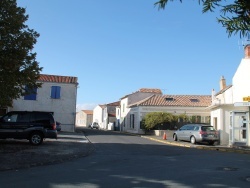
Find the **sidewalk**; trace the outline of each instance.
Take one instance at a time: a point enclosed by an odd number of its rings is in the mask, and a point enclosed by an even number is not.
[[[66,132],[58,132],[58,140],[52,139],[45,139],[43,143],[39,146],[31,146],[27,140],[16,140],[12,139],[0,140],[0,160],[4,161],[0,166],[0,171],[12,170],[16,170],[25,168],[29,168],[37,166],[56,164],[71,160],[73,159],[90,155],[94,150],[93,146],[86,137],[83,132],[79,131],[74,133]]]
[[[150,135],[141,135],[142,138],[150,139],[151,140],[169,145],[192,148],[201,149],[212,150],[224,152],[234,152],[239,153],[250,154],[250,147],[231,147],[218,145],[212,146],[204,144],[196,144],[196,145],[189,143],[191,142],[179,141],[174,141],[172,137],[172,135],[168,135],[168,133],[165,140],[162,136]]]

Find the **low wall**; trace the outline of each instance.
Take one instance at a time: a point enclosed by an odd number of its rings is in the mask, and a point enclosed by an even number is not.
[[[146,134],[149,134],[159,136],[163,136],[163,135],[165,131],[167,137],[170,138],[174,137],[173,136],[173,132],[174,134],[175,130],[152,130]]]

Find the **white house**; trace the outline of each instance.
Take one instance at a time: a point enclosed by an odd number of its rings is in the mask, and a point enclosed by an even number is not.
[[[200,123],[209,123],[210,119],[210,112],[207,108],[211,103],[211,96],[207,95],[163,95],[160,89],[145,88],[141,88],[136,92],[132,93],[121,98],[120,105],[116,110],[117,120],[117,124],[120,125],[120,130],[122,131],[142,134],[144,131],[140,126],[142,120],[145,115],[150,112],[166,112],[178,115],[182,114],[186,114],[188,116],[196,116],[201,118]]]
[[[93,122],[93,110],[82,110],[76,113],[76,128],[87,127]]]
[[[103,105],[99,105],[94,108],[93,113],[93,122],[97,122],[99,125],[101,129],[106,129],[110,128],[108,126],[109,124],[113,124],[113,126],[115,126],[116,120],[116,107],[120,105],[120,102],[114,102],[112,103],[105,104]]]
[[[250,45],[245,45],[245,56],[242,60],[235,73],[232,80],[232,85],[226,86],[226,80],[222,77],[220,81],[220,90],[218,93],[212,92],[212,103],[209,108],[211,111],[211,121],[212,125],[220,131],[220,139],[222,145],[227,145],[232,146],[237,145],[250,146],[250,138],[249,131],[250,129],[249,124],[250,88],[249,84],[250,82]]]
[[[162,91],[160,89],[152,88],[142,88],[137,91],[133,93],[126,95],[120,99],[120,106],[116,108],[116,113],[117,123],[115,123],[119,126],[119,130],[122,131],[127,131],[127,127],[126,126],[127,122],[126,120],[128,116],[130,109],[128,106],[144,99],[153,95],[153,94],[158,95],[162,95]]]
[[[60,122],[62,126],[62,131],[74,131],[75,129],[76,102],[77,94],[77,85],[78,87],[77,77],[52,75],[41,74],[38,82],[42,83],[42,87],[37,89],[34,94],[27,95],[18,99],[13,101],[13,107],[9,108],[8,111],[47,111],[53,113],[56,121]]]
[[[152,95],[144,99],[135,103],[128,105],[128,112],[124,120],[125,120],[123,125],[126,132],[139,133],[141,134],[145,132],[140,126],[142,120],[145,115],[150,112],[165,112],[170,113],[174,115],[179,115],[184,114],[189,117],[194,117],[198,123],[210,123],[210,112],[207,108],[211,103],[211,96],[207,95]]]
[[[97,122],[102,130],[104,127],[104,114],[105,106],[103,105],[97,105],[93,110],[93,122]]]

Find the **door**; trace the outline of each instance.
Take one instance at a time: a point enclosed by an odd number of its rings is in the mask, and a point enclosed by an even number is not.
[[[249,117],[249,113],[247,112],[240,112],[234,111],[230,113],[230,131],[229,140],[231,145],[246,145],[248,141],[248,131]]]
[[[3,138],[15,138],[16,132],[15,128],[18,114],[14,114],[10,113],[12,114],[7,114],[1,118],[0,123],[0,137]]]
[[[181,140],[185,140],[185,133],[187,130],[187,125],[182,126],[178,131],[177,134],[178,139]]]

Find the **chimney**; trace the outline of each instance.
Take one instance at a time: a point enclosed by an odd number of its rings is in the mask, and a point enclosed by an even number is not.
[[[245,51],[245,58],[250,58],[250,44],[247,44],[244,49]]]
[[[226,88],[226,81],[224,77],[225,76],[221,76],[220,83],[220,90],[222,90]]]

